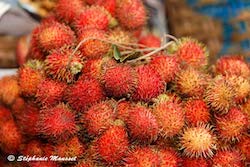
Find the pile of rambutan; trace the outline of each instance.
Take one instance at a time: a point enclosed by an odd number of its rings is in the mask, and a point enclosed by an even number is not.
[[[250,69],[243,57],[236,55],[229,55],[219,58],[215,64],[209,65],[209,54],[205,46],[194,39],[185,37],[180,39],[167,35],[165,36],[172,39],[167,43],[162,43],[160,38],[143,31],[147,21],[147,12],[141,0],[58,0],[55,10],[49,17],[44,19],[32,34],[28,58],[25,64],[19,68],[17,75],[5,77],[0,80],[0,166],[47,167],[71,166],[76,167],[196,167],[242,167],[250,165]]]

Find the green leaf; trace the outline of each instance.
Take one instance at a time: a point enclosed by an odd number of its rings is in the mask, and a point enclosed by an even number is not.
[[[113,55],[115,59],[116,61],[117,59],[117,61],[121,59],[121,54],[117,46],[115,45],[113,45]]]

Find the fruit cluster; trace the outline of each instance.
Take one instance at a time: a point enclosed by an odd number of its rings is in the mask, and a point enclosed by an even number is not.
[[[40,26],[33,31],[28,59],[26,63],[19,69],[18,75],[5,77],[0,80],[0,152],[3,157],[0,161],[0,166],[58,167],[63,166],[88,167],[106,166],[123,167],[179,167],[240,167],[247,166],[250,161],[250,139],[249,135],[250,123],[250,67],[241,56],[223,56],[213,65],[209,65],[207,48],[195,40],[190,38],[176,39],[168,35],[173,40],[165,44],[161,44],[161,39],[151,34],[143,34],[142,30],[146,23],[147,16],[145,8],[141,0],[59,0],[53,14],[42,21]],[[43,157],[54,155],[61,157],[77,157],[77,161],[49,161],[7,162],[6,158],[8,154]]]

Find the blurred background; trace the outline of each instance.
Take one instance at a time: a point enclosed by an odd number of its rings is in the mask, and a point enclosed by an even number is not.
[[[148,9],[149,17],[148,29],[158,35],[162,35],[168,33],[177,37],[190,36],[195,38],[201,41],[207,45],[209,49],[212,63],[217,57],[227,54],[240,54],[247,58],[250,62],[250,0],[144,0]],[[56,3],[56,0],[0,0],[0,77],[7,74],[14,72],[19,65],[23,63],[26,54],[29,46],[29,35],[32,30],[39,22],[43,18],[49,15]]]

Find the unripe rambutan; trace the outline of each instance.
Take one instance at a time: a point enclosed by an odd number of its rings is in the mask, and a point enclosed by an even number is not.
[[[79,33],[78,43],[79,42],[84,41],[86,42],[83,42],[80,48],[80,50],[85,57],[88,58],[92,59],[94,58],[98,58],[104,55],[108,52],[109,48],[109,44],[100,40],[105,40],[106,36],[106,34],[104,31],[95,29],[87,29]]]
[[[137,67],[136,66],[136,70],[138,75],[138,85],[136,90],[132,95],[132,99],[136,101],[141,101],[139,100],[146,101],[151,101],[152,98],[156,97],[163,92],[165,85],[159,73],[156,71],[151,67],[147,65],[142,65]]]
[[[201,157],[207,158],[208,157],[212,157],[214,154],[215,149],[216,151],[216,138],[211,130],[211,129],[210,125],[200,124],[199,126],[186,128],[182,133],[180,137],[180,148],[183,152],[184,155],[191,158],[196,157],[196,158]]]
[[[71,54],[75,51],[73,49],[67,48],[63,48],[60,50],[58,50],[51,53],[51,54],[46,57],[45,64],[45,71],[47,75],[52,77],[53,78],[58,80],[61,81],[69,83],[74,81],[76,79],[76,75],[81,72],[81,71],[83,67],[83,60],[82,56],[80,52],[78,52],[73,55]],[[72,57],[72,58],[70,57],[71,55]]]
[[[234,150],[230,150],[226,151],[218,151],[214,157],[213,156],[212,163],[212,167],[243,167],[243,164],[241,160],[241,156],[239,152]]]
[[[104,101],[90,107],[82,116],[81,119],[81,121],[84,125],[87,130],[88,134],[92,136],[96,136],[99,135],[110,127],[113,123],[115,119],[115,113],[114,113],[112,105],[110,101]]]
[[[74,156],[78,157],[82,156],[84,153],[86,148],[85,147],[79,140],[78,137],[72,137],[72,138],[61,144],[54,146],[55,154],[56,155],[60,156],[61,157],[76,157]]]
[[[75,120],[75,116],[71,109],[66,105],[64,104],[58,104],[58,105],[52,108],[41,110],[40,113],[39,119],[36,126],[39,133],[43,135],[44,137],[49,139],[51,142],[60,143],[67,140],[68,139],[73,135],[77,133],[77,128]]]
[[[98,6],[93,5],[93,6],[86,8],[82,11],[76,19],[75,22],[75,26],[78,32],[84,31],[86,29],[90,29],[107,30],[110,26],[112,27],[114,23],[112,22],[113,20],[112,16],[110,14],[104,7]]]
[[[154,114],[159,126],[160,130],[160,134],[165,137],[172,137],[180,132],[183,127],[185,123],[185,118],[184,120],[185,114],[182,109],[181,105],[177,103],[170,100],[168,101],[160,102],[155,104],[153,110],[153,114]]]
[[[146,11],[144,6],[141,0],[119,0],[121,1],[116,1],[117,5],[116,12],[116,16],[118,19],[118,20],[123,27],[130,29],[134,29],[139,28],[145,25],[147,20]]]
[[[7,105],[11,105],[19,95],[20,93],[20,88],[18,84],[18,81],[16,76],[6,76],[0,79],[0,102],[1,102]]]
[[[183,95],[187,97],[202,97],[206,88],[207,84],[208,86],[208,80],[211,78],[206,74],[201,72],[191,67],[188,67],[180,71],[179,72],[176,76],[177,76],[175,81],[176,87],[176,91],[180,93],[179,94]]]
[[[241,139],[239,143],[238,142],[236,146],[239,150],[241,154],[242,152],[242,156],[245,161],[249,163],[250,161],[250,136],[248,135],[244,135]]]
[[[19,115],[16,115],[17,124],[20,128],[22,134],[27,135],[28,137],[37,135],[38,133],[36,126],[37,122],[39,119],[39,108],[33,105],[29,104],[25,104],[25,106],[20,113],[17,114]]]
[[[96,79],[99,81],[101,81],[101,78],[103,73],[107,68],[111,67],[116,64],[118,64],[111,58],[106,56],[96,59],[91,59],[87,61],[84,65],[82,72],[83,72],[83,78],[86,75]]]
[[[184,158],[182,162],[183,167],[199,167],[197,166],[202,167],[209,167],[209,164],[205,158]]]
[[[152,34],[147,34],[147,35],[140,37],[139,41],[137,42],[140,44],[150,48],[157,48],[161,46],[161,39],[159,37]]]
[[[140,148],[141,147],[137,147],[133,149],[128,153],[128,156],[124,158],[124,163],[126,167],[135,167],[150,166],[150,167],[154,166],[158,166],[159,164],[159,158],[157,154],[152,148],[148,147],[144,147]]]
[[[178,72],[179,72],[180,68],[179,60],[178,60],[176,56],[160,55],[161,56],[152,57],[154,58],[150,61],[150,65],[160,74],[162,78],[165,82],[169,82],[173,80]]]
[[[216,76],[209,84],[204,94],[204,98],[209,107],[214,110],[218,113],[220,114],[224,114],[228,112],[229,108],[234,105],[233,101],[235,96],[235,91],[233,85],[224,77],[220,75],[218,76]]]
[[[215,67],[216,73],[219,74],[233,76],[231,75],[241,76],[245,78],[249,78],[250,76],[250,68],[249,68],[247,63],[244,61],[243,57],[237,56],[224,56],[217,60]]]
[[[69,45],[73,45],[75,41],[75,36],[73,31],[67,26],[63,24],[61,24],[57,22],[52,22],[52,23],[40,26],[40,32],[37,37],[38,41],[38,43],[42,49],[46,52],[50,52],[53,49],[58,49],[64,46]]]
[[[21,69],[20,67],[18,72],[19,76],[19,82],[20,90],[22,95],[27,97],[31,96],[35,96],[35,95],[37,91],[37,87],[44,77],[42,71],[41,73],[41,68],[38,68],[29,66],[30,63],[32,64],[31,60],[28,64],[27,62]]]
[[[53,106],[59,103],[63,99],[64,91],[67,86],[65,83],[58,82],[50,79],[44,79],[37,87],[37,91],[36,96],[37,100],[42,106],[49,107]]]
[[[196,40],[192,38],[187,38],[186,37],[178,39],[178,43],[174,43],[169,50],[170,50],[171,53],[175,53],[183,63],[192,66],[193,68],[200,69],[204,69],[207,67],[208,63],[208,53],[207,48],[200,43]]]
[[[220,137],[225,140],[230,141],[230,140],[235,141],[236,139],[236,141],[240,139],[244,131],[245,132],[247,130],[247,126],[248,120],[246,115],[238,108],[231,108],[226,115],[216,117],[216,127]]]
[[[108,95],[116,97],[129,97],[133,92],[136,88],[137,84],[137,77],[138,77],[136,72],[131,66],[127,65],[117,65],[119,66],[114,66],[107,69],[105,71],[102,77],[102,78],[104,89],[107,94]]]
[[[193,126],[198,125],[200,123],[205,123],[205,124],[209,122],[210,120],[210,114],[209,109],[207,105],[204,101],[205,100],[199,99],[191,99],[187,101],[184,106],[185,115],[187,123]]]
[[[128,117],[126,122],[131,136],[133,140],[137,140],[136,139],[143,142],[149,142],[149,143],[157,139],[159,129],[157,121],[155,117],[152,113],[151,109],[148,108],[143,106],[137,105],[139,106],[130,107],[129,112],[129,117]]]
[[[230,76],[232,77],[228,77],[229,82],[233,85],[235,92],[235,96],[234,100],[236,104],[240,104],[244,103],[247,99],[247,98],[250,94],[250,81],[240,76]]]
[[[9,154],[10,153],[16,153],[19,149],[23,139],[20,132],[15,123],[14,120],[10,120],[1,125],[0,130],[0,147],[2,151]]]
[[[122,125],[114,125],[111,127],[101,135],[99,139],[98,138],[95,144],[98,155],[107,163],[110,164],[115,164],[115,163],[120,161],[125,156],[129,146],[129,143],[127,133],[125,129]]]
[[[85,110],[90,106],[104,99],[104,95],[101,86],[97,80],[90,78],[81,78],[83,79],[79,80],[74,84],[69,86],[66,90],[66,99],[71,106],[71,107],[80,112]]]
[[[178,167],[179,165],[180,159],[177,155],[177,154],[174,150],[170,149],[162,149],[158,150],[158,153],[160,164],[161,167]]]
[[[118,102],[118,103],[116,107],[116,118],[124,121],[125,122],[126,122],[129,116],[130,109],[131,105],[131,103],[127,101],[122,101]]]
[[[58,0],[55,7],[55,13],[58,18],[67,23],[72,23],[76,17],[80,14],[84,7],[84,1],[80,0],[70,0],[72,1],[64,0]]]

